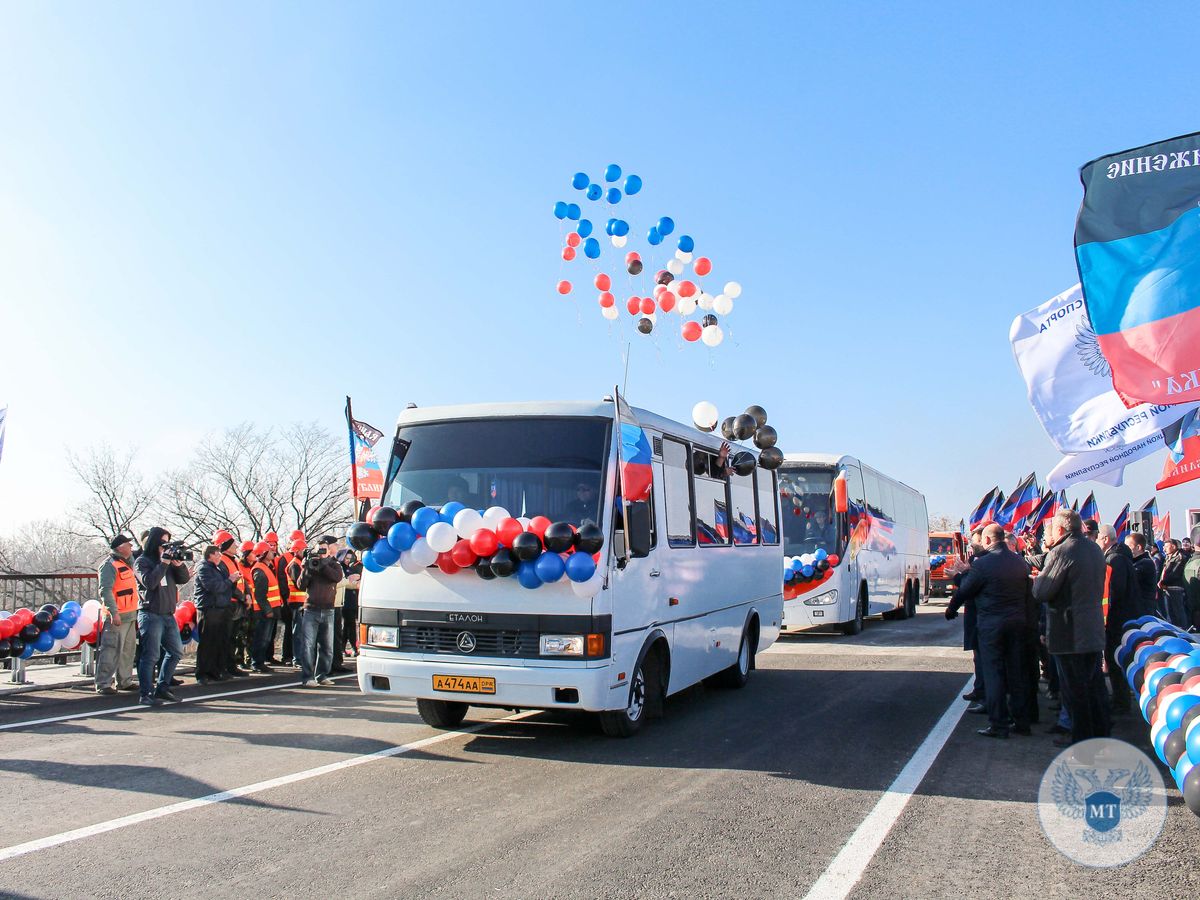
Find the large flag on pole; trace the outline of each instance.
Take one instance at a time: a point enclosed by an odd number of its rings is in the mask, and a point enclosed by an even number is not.
[[[1007,500],[997,512],[994,518],[995,522],[1010,530],[1021,523],[1017,513],[1018,508],[1024,508],[1037,497],[1035,473],[1031,474],[1021,481]]]
[[[1130,463],[1150,455],[1163,448],[1163,432],[1156,432],[1133,443],[1106,449],[1065,455],[1047,477],[1047,483],[1052,488],[1058,490],[1086,481],[1095,481],[1114,487],[1122,486],[1125,467]]]
[[[997,515],[1005,503],[1005,496],[1003,491],[997,490],[978,524],[978,527],[983,527],[995,521]]]
[[[1156,489],[1160,490],[1182,484],[1200,477],[1200,415],[1193,413],[1184,420],[1177,435],[1167,435],[1170,439],[1170,453],[1165,462],[1161,480],[1157,482]]]
[[[1122,509],[1113,524],[1115,530],[1119,541],[1123,541],[1129,532],[1129,524],[1128,517],[1130,506],[1128,502]]]
[[[967,520],[969,531],[973,531],[982,525],[991,507],[991,505],[998,491],[998,486],[995,486],[987,492]]]
[[[1026,383],[1029,400],[1052,442],[1060,452],[1073,453],[1103,449],[1130,443],[1160,430],[1196,404],[1184,407],[1144,404],[1129,409],[1113,387],[1111,370],[1088,320],[1080,285],[1076,285],[1036,308],[1016,317],[1010,329],[1010,342],[1019,369]]]
[[[1130,403],[1172,404],[1200,400],[1200,132],[1101,157],[1084,165],[1081,171],[1084,195],[1075,230],[1076,257],[1089,318],[1104,357],[1112,367],[1114,388]]]
[[[616,415],[619,433],[619,448],[622,496],[625,504],[647,500],[652,488],[652,451],[649,439],[637,420],[632,410],[616,388],[613,389],[616,400]]]
[[[348,429],[351,461],[351,478],[352,495],[355,500],[370,500],[379,499],[382,495],[384,480],[383,473],[373,448],[383,436],[383,432],[367,423],[353,418],[350,396],[347,396],[345,411]]]

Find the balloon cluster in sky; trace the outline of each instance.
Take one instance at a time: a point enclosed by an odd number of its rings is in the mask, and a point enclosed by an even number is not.
[[[637,331],[648,336],[656,329],[659,313],[676,313],[681,317],[680,332],[683,341],[717,347],[725,338],[719,319],[729,315],[742,289],[737,281],[728,281],[717,295],[707,292],[703,279],[713,273],[713,262],[706,256],[696,256],[696,241],[689,234],[676,235],[676,222],[665,214],[648,225],[645,232],[645,250],[629,249],[620,255],[636,232],[629,220],[615,216],[622,199],[639,194],[644,184],[637,174],[624,175],[619,165],[610,164],[603,173],[604,186],[584,172],[575,173],[570,186],[583,194],[583,202],[600,205],[593,211],[577,202],[557,201],[553,211],[558,220],[571,223],[560,254],[566,264],[577,260],[580,254],[592,263],[591,280],[598,293],[598,302],[602,316],[611,321],[619,319],[622,304],[630,316],[637,319]],[[604,229],[612,248],[606,260],[604,246],[589,215],[606,218]],[[574,291],[574,282],[563,278],[557,285],[558,293],[565,296]],[[628,295],[623,305],[616,294]]]
[[[783,453],[777,448],[778,436],[776,429],[768,424],[766,410],[760,405],[751,405],[740,415],[727,417],[721,424],[722,436],[728,441],[744,441],[750,438],[760,451],[756,464],[767,470],[777,469],[784,461]],[[709,401],[701,401],[694,406],[692,411],[693,423],[697,429],[706,432],[715,431],[720,418],[716,406]],[[741,451],[731,456],[730,463],[738,474],[747,474],[754,468],[754,456],[746,451]],[[746,471],[740,471],[747,466]]]

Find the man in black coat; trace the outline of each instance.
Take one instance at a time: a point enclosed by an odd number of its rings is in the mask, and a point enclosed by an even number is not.
[[[1115,659],[1115,652],[1119,645],[1127,622],[1139,616],[1138,587],[1135,578],[1132,553],[1127,546],[1119,541],[1114,527],[1110,525],[1100,525],[1097,542],[1104,554],[1107,571],[1107,587],[1108,609],[1105,630],[1105,658],[1111,691],[1113,713],[1128,713],[1131,708],[1130,690],[1122,669]]]
[[[1147,551],[1147,544],[1145,536],[1137,532],[1132,532],[1125,537],[1125,543],[1131,554],[1136,589],[1135,594],[1137,611],[1134,618],[1147,615],[1158,615],[1157,589],[1158,573],[1156,564]]]
[[[1014,734],[1030,735],[1025,654],[1027,639],[1027,602],[1029,587],[1029,569],[1023,559],[1007,546],[1003,527],[993,522],[982,531],[984,553],[975,560],[956,593],[955,603],[973,603],[976,611],[977,638],[983,674],[989,725],[977,733],[986,737],[1007,738],[1009,734],[1010,711]]]
[[[963,650],[972,652],[975,675],[974,684],[971,691],[963,695],[963,699],[970,701],[971,705],[967,711],[981,713],[985,711],[984,701],[985,697],[984,675],[981,666],[978,648],[975,608],[974,603],[965,603],[963,623],[964,636],[963,641]],[[947,566],[947,573],[951,574],[956,593],[950,602],[945,614],[947,619],[956,618],[960,608],[964,608],[964,601],[960,600],[957,593],[969,570],[966,566],[973,566],[976,560],[985,552],[981,543],[982,527],[973,530],[970,535],[967,550],[967,565],[952,573]]]

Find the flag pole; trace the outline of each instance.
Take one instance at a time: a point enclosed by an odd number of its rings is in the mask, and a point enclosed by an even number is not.
[[[358,521],[358,495],[356,453],[354,437],[351,397],[347,394],[345,408],[351,464],[351,494],[352,512],[354,521]]]

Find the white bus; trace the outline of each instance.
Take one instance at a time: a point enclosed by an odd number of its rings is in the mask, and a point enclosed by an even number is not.
[[[383,504],[397,509],[414,500],[436,508],[452,500],[483,511],[498,505],[515,517],[543,517],[577,526],[594,522],[604,538],[595,577],[586,585],[560,581],[529,590],[512,577],[496,577],[466,569],[449,575],[433,566],[411,575],[399,566],[364,575],[360,595],[359,687],[364,693],[416,698],[421,718],[434,727],[457,728],[471,705],[517,709],[568,709],[598,712],[605,732],[619,737],[635,733],[647,716],[661,715],[664,698],[703,680],[741,688],[755,665],[755,655],[775,642],[782,624],[781,550],[776,474],[756,466],[747,474],[726,476],[717,470],[721,438],[640,409],[632,411],[644,432],[653,484],[648,501],[629,504],[629,534],[622,526],[616,404],[607,397],[603,402],[511,403],[406,410],[399,418],[387,471]]]
[[[837,625],[846,635],[858,634],[866,616],[881,615],[887,618],[910,618],[927,596],[929,580],[927,508],[922,494],[849,456],[824,454],[786,454],[784,463],[778,471],[785,556],[789,561],[801,557],[808,562],[823,550],[832,566],[809,577],[794,573],[789,577],[785,563],[784,628],[802,628]],[[843,480],[844,492],[838,488],[838,479]]]

